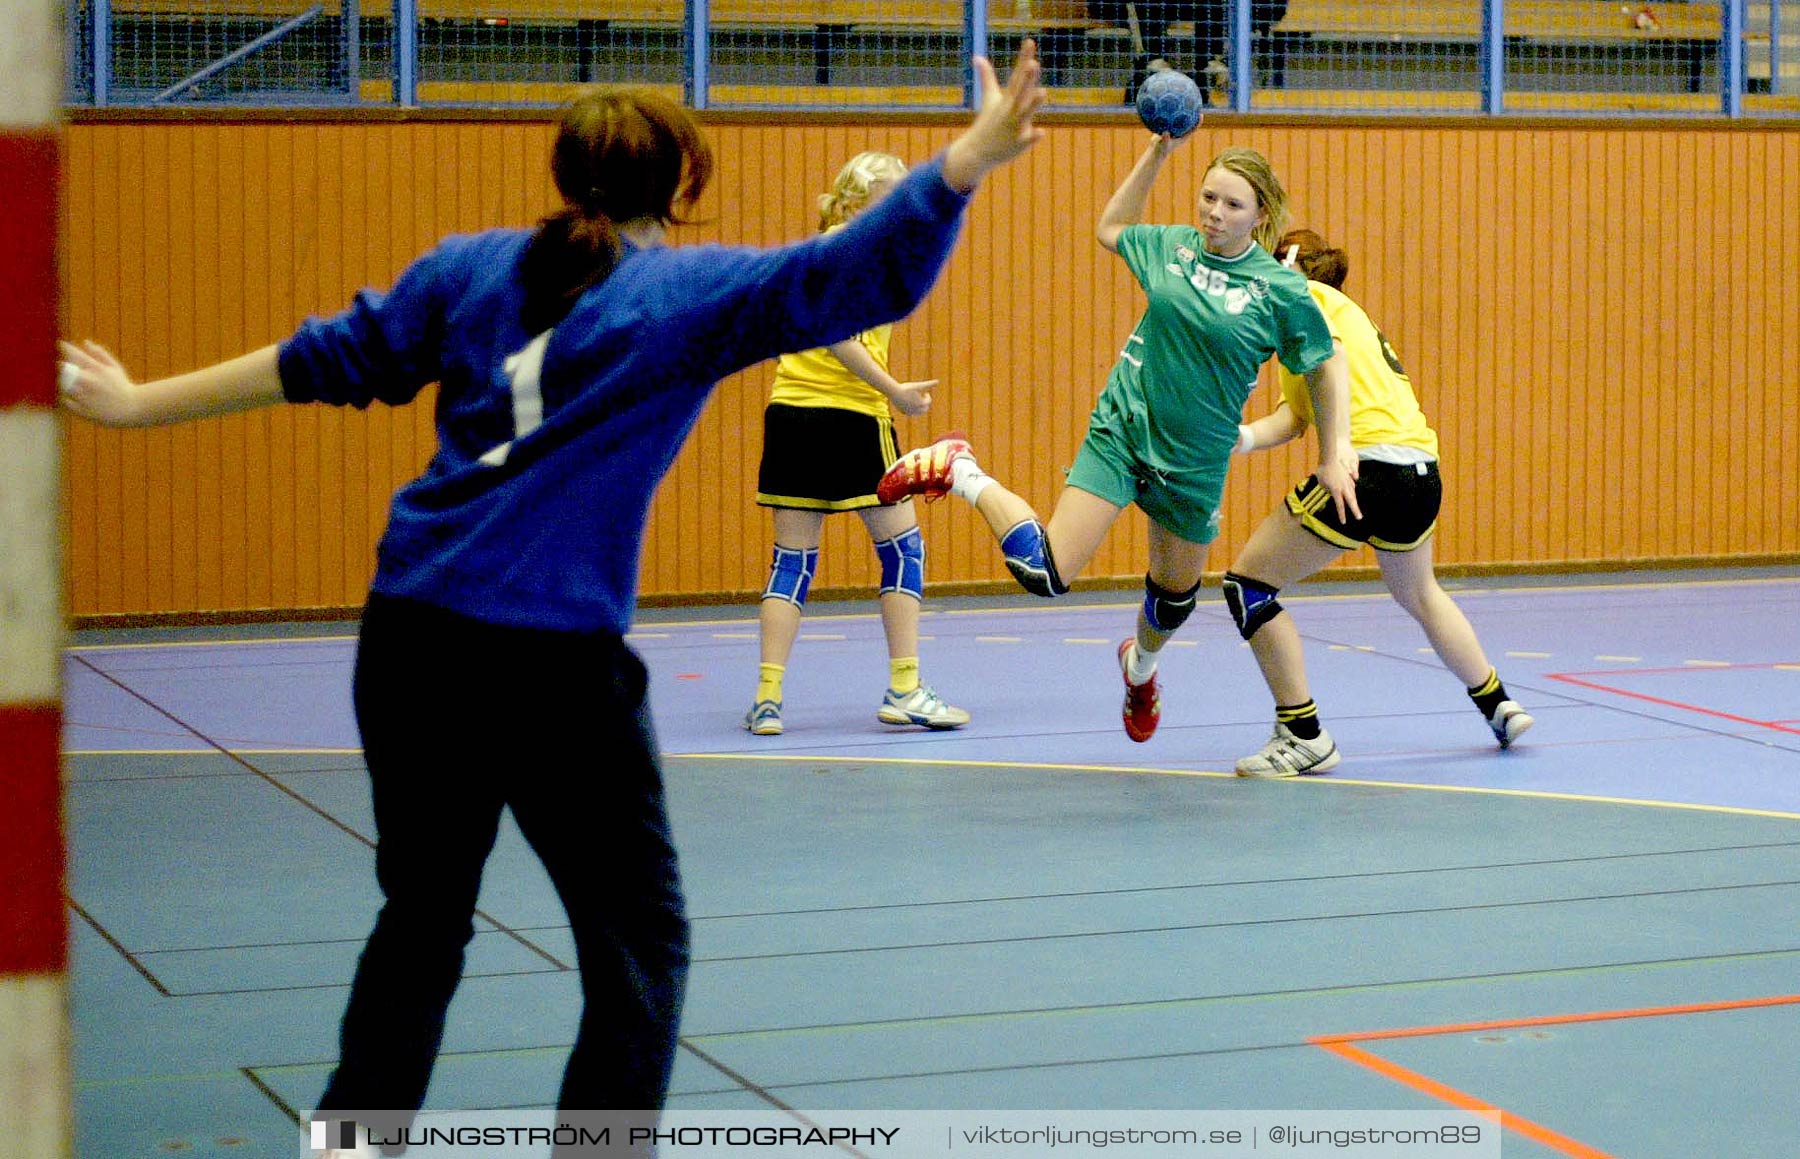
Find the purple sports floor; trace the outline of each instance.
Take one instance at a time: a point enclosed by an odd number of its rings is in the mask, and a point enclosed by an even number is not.
[[[1221,601],[1205,601],[1163,659],[1163,726],[1148,745],[1123,736],[1114,648],[1135,615],[1131,592],[1064,600],[929,601],[922,627],[924,678],[974,718],[957,733],[893,729],[874,718],[887,674],[879,622],[868,605],[814,603],[789,667],[783,736],[753,738],[740,725],[757,673],[754,608],[647,612],[631,641],[646,661],[696,942],[675,1108],[1423,1110],[1475,1104],[1505,1111],[1505,1156],[1794,1156],[1800,1147],[1800,777],[1800,574],[1762,571],[1461,582],[1452,589],[1536,729],[1504,754],[1413,623],[1384,596],[1344,584],[1283,593],[1306,638],[1314,695],[1346,758],[1329,776],[1260,783],[1229,775],[1268,735],[1273,710]],[[367,790],[349,710],[351,624],[80,633],[65,665],[78,1155],[289,1155],[331,1065],[349,975],[376,908]],[[485,878],[477,935],[429,1100],[433,1108],[538,1107],[552,1102],[578,1007],[571,942],[546,878],[509,826]]]

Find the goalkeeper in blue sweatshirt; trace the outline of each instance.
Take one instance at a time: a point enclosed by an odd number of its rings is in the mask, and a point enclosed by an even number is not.
[[[307,321],[285,341],[195,372],[140,384],[99,344],[64,344],[63,407],[111,427],[162,425],[281,403],[403,404],[437,381],[437,450],[423,474],[395,494],[359,636],[353,699],[372,787],[382,908],[360,959],[341,1029],[340,1057],[318,1109],[414,1111],[422,1105],[470,938],[479,882],[503,811],[509,807],[565,904],[581,967],[584,1008],[558,1101],[563,1110],[659,1109],[668,1090],[688,961],[688,931],[641,663],[623,641],[633,616],[642,532],[651,498],[719,378],[780,353],[828,345],[909,313],[929,290],[952,249],[968,198],[985,174],[1024,153],[1042,134],[1033,117],[1044,101],[1034,46],[1027,41],[1004,87],[986,60],[976,60],[984,101],[969,129],[843,229],[780,248],[663,245],[665,231],[698,201],[714,168],[711,147],[687,110],[647,89],[598,89],[564,111],[550,163],[564,205],[535,227],[449,237],[411,264],[388,292],[362,291],[341,315]]]

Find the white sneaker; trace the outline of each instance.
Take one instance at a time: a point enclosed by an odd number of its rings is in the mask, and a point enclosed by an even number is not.
[[[884,723],[896,725],[917,725],[937,730],[957,729],[965,725],[971,720],[969,712],[948,704],[928,686],[922,683],[909,694],[902,695],[891,689],[887,690],[878,712],[878,719]]]
[[[1307,740],[1296,736],[1285,725],[1278,722],[1268,743],[1257,753],[1240,759],[1235,766],[1238,776],[1271,779],[1323,773],[1340,764],[1341,756],[1328,731],[1322,729],[1317,739]]]
[[[1536,722],[1516,701],[1505,700],[1498,705],[1488,722],[1501,748],[1506,749]]]

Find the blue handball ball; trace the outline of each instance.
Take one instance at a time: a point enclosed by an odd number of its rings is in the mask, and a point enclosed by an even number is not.
[[[1197,127],[1201,120],[1204,104],[1201,92],[1196,82],[1183,72],[1171,69],[1151,73],[1139,88],[1136,101],[1137,111],[1144,125],[1153,133],[1160,134],[1166,132],[1177,138],[1185,137]]]

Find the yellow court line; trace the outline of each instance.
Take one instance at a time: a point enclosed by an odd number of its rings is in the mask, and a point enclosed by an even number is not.
[[[1143,766],[1121,766],[985,760],[826,755],[794,752],[765,754],[697,752],[664,752],[663,759],[796,763],[801,762],[1004,769],[1132,775],[1149,775],[1228,779],[1237,780],[1236,773]],[[1400,782],[1327,775],[1291,778],[1292,782],[1488,795],[1670,809],[1800,821],[1800,813],[1744,807],[1511,788]],[[63,756],[156,756],[231,755],[256,756],[283,755],[360,755],[362,748],[318,748],[240,749],[194,748],[176,749],[65,750]]]
[[[1235,773],[1136,766],[1087,765],[983,760],[842,756],[795,753],[764,754],[736,753],[664,753],[665,758],[732,761],[835,762],[854,764],[874,764],[942,766],[965,768],[999,768],[1135,775],[1162,775],[1238,779]],[[1325,775],[1290,778],[1289,783],[1329,784],[1441,792],[1479,794],[1564,801],[1660,808],[1795,820],[1800,820],[1800,813],[1744,807],[1617,797],[1541,790],[1386,781]]]
[[[142,650],[172,648],[187,648],[239,646],[258,644],[301,644],[306,643],[355,641],[358,637],[353,633],[344,635],[201,640],[197,641],[175,641],[120,644],[70,645],[63,648],[65,652],[101,652]]]
[[[1386,788],[1416,789],[1454,793],[1468,793],[1589,803],[1625,805],[1794,820],[1800,820],[1800,813],[1744,807],[1617,797],[1603,795],[1493,787],[1391,782],[1370,779],[1344,778],[1327,775],[1293,779],[1316,784],[1331,783]]]
[[[983,760],[837,756],[802,753],[752,753],[664,752],[664,758],[731,761],[827,762],[854,764],[887,764],[905,766],[949,766],[963,768],[1017,769],[1136,775],[1145,774],[1236,779],[1235,773],[1148,767],[1090,765]]]
[[[1238,779],[1233,772],[1127,765],[1099,765],[944,758],[917,758],[795,753],[664,752],[663,757],[699,760],[762,762],[827,762],[905,766],[942,766],[962,768],[1015,769],[1131,775],[1154,775]],[[1292,778],[1296,782],[1483,794],[1690,810],[1800,820],[1800,813],[1727,806],[1512,788],[1401,782],[1327,775]],[[362,748],[226,748],[210,748],[65,750],[65,756],[89,756],[272,755],[360,755]]]

